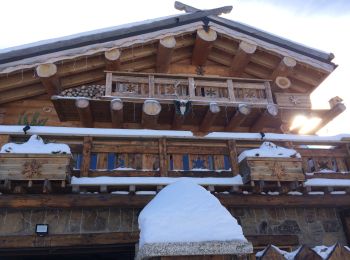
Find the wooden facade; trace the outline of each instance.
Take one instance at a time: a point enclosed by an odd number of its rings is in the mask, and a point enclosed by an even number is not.
[[[291,129],[294,118],[299,115],[322,120],[308,133],[313,134],[346,109],[339,97],[331,99],[329,109],[311,109],[310,93],[337,67],[332,61],[333,55],[312,49],[217,16],[228,8],[200,10],[178,3],[188,13],[174,18],[166,18],[128,28],[114,29],[94,35],[87,35],[39,46],[31,46],[0,54],[0,147],[8,142],[21,143],[27,141],[29,135],[38,134],[48,143],[66,143],[73,154],[24,154],[0,153],[0,209],[15,215],[30,209],[30,221],[48,221],[46,210],[71,211],[66,224],[71,230],[58,229],[42,239],[26,229],[13,233],[0,230],[0,254],[16,254],[16,250],[34,253],[33,249],[48,253],[52,249],[91,247],[101,251],[113,246],[113,251],[134,254],[134,245],[138,239],[138,230],[135,226],[135,212],[142,208],[163,188],[180,177],[191,177],[216,196],[225,207],[248,210],[265,208],[278,211],[313,208],[337,213],[323,213],[311,220],[308,213],[306,223],[319,224],[310,236],[321,233],[326,242],[350,241],[349,224],[350,141],[348,136],[325,138],[314,136],[302,138],[296,134],[302,126]],[[291,249],[304,242],[304,229],[296,225],[297,220],[284,220],[282,224],[269,227],[262,222],[257,229],[247,229],[249,239],[257,251],[273,243]],[[242,152],[259,147],[264,140],[295,150],[301,158],[249,157],[238,164],[238,157]],[[107,209],[109,214],[120,214],[119,230],[98,229],[100,211],[104,214]],[[261,259],[282,259],[281,254],[270,246]],[[314,179],[343,180],[322,185],[308,185]],[[343,247],[337,246],[330,260],[348,254]],[[272,213],[260,218],[272,223],[284,214]],[[97,180],[85,183],[73,182],[71,178]],[[98,177],[112,177],[112,182],[98,182]],[[311,255],[315,253],[304,248],[298,255]],[[332,221],[342,215],[342,226]],[[92,224],[73,226],[80,221]],[[149,178],[147,182],[140,181],[137,177]],[[217,256],[209,259],[226,259],[225,256]],[[247,217],[236,215],[243,223]],[[29,131],[21,131],[25,125]],[[344,239],[336,238],[341,233]],[[236,181],[242,177],[243,183]]]

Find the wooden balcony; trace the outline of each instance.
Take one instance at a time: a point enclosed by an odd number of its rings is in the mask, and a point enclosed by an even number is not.
[[[106,130],[105,135],[69,133],[69,127],[68,132],[57,134],[38,132],[46,142],[56,142],[69,144],[74,161],[72,175],[76,177],[122,177],[110,183],[97,184],[72,185],[75,191],[93,191],[104,192],[121,191],[128,192],[149,191],[157,191],[174,178],[181,177],[189,177],[198,178],[199,183],[211,191],[222,192],[253,192],[257,193],[270,191],[287,192],[292,190],[301,192],[318,191],[331,192],[340,190],[345,192],[349,190],[346,183],[332,187],[332,183],[311,188],[304,188],[304,179],[308,180],[313,178],[340,179],[350,181],[350,163],[349,140],[332,140],[312,139],[304,141],[297,138],[293,139],[289,137],[267,138],[263,141],[271,141],[278,145],[292,148],[301,154],[302,173],[305,177],[293,181],[287,172],[282,175],[274,171],[279,171],[285,166],[268,168],[271,176],[279,175],[278,181],[268,177],[244,184],[231,183],[230,179],[238,175],[245,175],[239,170],[238,157],[243,151],[259,147],[262,141],[259,137],[248,137],[228,139],[226,138],[163,136],[148,136],[142,136],[143,133],[122,137],[117,133],[111,134]],[[0,136],[0,146],[7,142],[24,142],[29,138],[20,133],[9,132]],[[25,190],[32,192],[38,192],[43,183],[31,181],[30,187],[25,183]],[[64,187],[58,186],[52,188],[52,192],[71,192],[71,186]],[[1,180],[2,192],[9,192],[8,180]],[[12,190],[18,185],[23,185],[23,181],[15,179],[12,182]],[[136,177],[152,177],[148,183],[144,183]],[[271,157],[269,162],[274,162],[275,158]],[[224,181],[225,177],[228,182]]]

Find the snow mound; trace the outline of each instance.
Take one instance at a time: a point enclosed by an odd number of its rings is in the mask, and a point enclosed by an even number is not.
[[[320,178],[313,178],[305,181],[304,186],[317,186],[322,187],[333,186],[337,186],[341,187],[350,186],[350,180],[348,179],[338,179]]]
[[[279,249],[277,246],[271,245],[272,249],[273,248],[287,260],[294,260],[296,256],[299,252],[301,248],[302,247],[300,247],[295,250],[291,252],[289,252]],[[256,253],[256,257],[258,258],[262,257],[268,248],[267,246],[265,249]]]
[[[140,231],[140,249],[144,244],[160,243],[193,242],[216,241],[229,241],[236,240],[244,242],[247,241],[243,234],[242,229],[234,217],[230,214],[228,210],[221,205],[218,199],[202,187],[194,183],[190,180],[181,180],[170,185],[161,190],[158,194],[141,212],[138,219]]]
[[[69,146],[65,144],[53,143],[51,143],[45,144],[43,140],[40,136],[36,135],[32,135],[26,143],[20,144],[12,143],[8,143],[2,146],[0,153],[21,153],[44,154],[71,154],[71,152]]]
[[[313,250],[323,259],[328,259],[329,254],[333,251],[336,245],[330,246],[320,245],[322,246],[316,246],[313,248],[311,249]]]
[[[271,157],[290,158],[290,157],[297,158],[301,158],[300,154],[295,150],[293,149],[289,149],[282,147],[278,146],[271,142],[264,142],[260,147],[260,148],[255,149],[247,150],[241,153],[238,158],[238,162],[244,161],[243,160],[247,157]]]

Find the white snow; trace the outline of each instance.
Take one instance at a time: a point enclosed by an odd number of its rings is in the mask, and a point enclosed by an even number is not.
[[[322,246],[317,246],[311,249],[313,250],[320,256],[321,256],[322,259],[327,259],[329,254],[331,253],[336,245],[330,246],[320,245]]]
[[[136,195],[156,195],[156,192],[154,191],[136,191]]]
[[[335,173],[335,171],[334,170],[323,168],[325,169],[321,169],[317,172],[322,173]]]
[[[193,133],[189,131],[152,130],[142,129],[121,129],[99,128],[88,128],[66,127],[38,126],[31,126],[28,132],[30,134],[35,134],[43,136],[46,135],[69,136],[119,137],[133,137],[137,136],[154,137],[159,137],[163,136],[172,137],[194,137]],[[263,140],[272,141],[283,141],[306,142],[320,143],[329,142],[339,142],[346,138],[350,138],[350,134],[344,134],[332,136],[301,135],[300,135],[265,133],[265,136]],[[261,140],[261,135],[258,133],[242,133],[220,132],[213,132],[201,138],[208,139],[222,139],[226,140],[229,139],[250,140],[254,141]],[[0,134],[9,134],[13,135],[18,134],[23,134],[23,126],[17,125],[0,125]]]
[[[307,193],[310,195],[324,195],[324,192],[322,191],[311,191]]]
[[[297,255],[301,248],[302,247],[300,247],[295,250],[291,252],[288,252],[280,249],[276,246],[272,245],[270,246],[275,249],[277,251],[282,255],[283,255],[286,260],[294,260],[295,256]],[[267,246],[265,249],[256,253],[256,257],[262,257],[265,252],[268,248]]]
[[[309,179],[304,182],[304,186],[318,186],[322,187],[333,186],[342,186],[342,187],[346,186],[350,186],[350,179],[338,179],[320,178],[311,178],[313,179]]]
[[[332,193],[330,194],[337,195],[342,195],[346,194],[346,191],[333,191],[329,193]]]
[[[260,148],[243,151],[239,156],[238,158],[238,162],[240,162],[246,158],[247,157],[272,157],[287,158],[294,157],[299,158],[301,157],[299,153],[293,149],[289,149],[282,147],[276,145],[270,142],[263,142]]]
[[[43,154],[70,154],[71,152],[69,146],[65,144],[53,143],[49,143],[45,144],[43,140],[40,136],[36,135],[32,135],[27,142],[20,144],[12,143],[8,143],[3,145],[0,151],[0,153],[20,153]]]
[[[109,177],[105,176],[95,177],[72,177],[71,182],[72,185],[134,185],[167,185],[171,184],[180,180],[190,180],[195,183],[199,185],[209,185],[228,186],[241,185],[243,184],[242,179],[240,175],[236,175],[235,177],[221,178],[215,178],[211,177],[205,178],[198,178],[184,177],[178,178],[174,177]]]
[[[304,194],[298,191],[291,191],[287,193],[289,194],[287,195],[299,196]]]
[[[267,191],[269,192],[266,194],[274,196],[281,194],[278,192]]]
[[[126,195],[130,194],[129,193],[128,191],[114,191],[112,192],[111,193],[111,194]]]
[[[140,248],[147,243],[187,242],[220,241],[237,240],[246,241],[241,228],[234,217],[233,217],[226,208],[221,205],[218,199],[202,187],[194,183],[193,180],[183,179],[172,184],[166,187],[157,194],[153,199],[141,212],[138,219],[140,232],[140,240],[139,242]]]

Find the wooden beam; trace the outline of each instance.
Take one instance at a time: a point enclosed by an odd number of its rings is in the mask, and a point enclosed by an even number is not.
[[[244,121],[246,119],[247,115],[249,115],[251,111],[251,109],[248,105],[242,104],[240,104],[238,108],[228,123],[225,127],[225,131],[232,131],[240,126]]]
[[[114,48],[104,52],[104,54],[106,62],[106,69],[110,71],[116,71],[120,70],[120,60],[121,52],[118,48]]]
[[[206,62],[214,42],[217,38],[217,34],[215,30],[209,29],[207,31],[202,28],[197,30],[197,34],[192,56],[192,64],[197,66],[201,66],[205,64]]]
[[[76,98],[75,104],[76,108],[77,108],[80,120],[81,123],[83,127],[93,127],[93,122],[92,113],[91,111],[89,99],[85,98],[78,98],[77,100]]]
[[[123,103],[121,99],[112,99],[110,105],[110,109],[112,121],[112,124],[113,128],[118,128],[122,127],[123,121]]]
[[[1,148],[4,144],[9,143],[10,139],[10,136],[8,135],[0,135],[0,150]]]
[[[251,132],[260,132],[262,131],[264,127],[270,127],[269,124],[270,123],[275,121],[274,118],[275,117],[277,116],[278,112],[278,107],[275,105],[268,104],[267,109],[266,109],[253,124],[250,129]]]
[[[49,64],[40,64],[40,65],[36,67],[36,73],[40,78],[41,82],[45,88],[49,96],[55,95],[59,94],[60,90],[60,84],[59,79],[57,75],[57,67],[56,65],[52,63],[47,63]]]
[[[168,177],[168,164],[167,149],[167,145],[166,138],[162,138],[160,139],[159,140],[159,160],[160,168],[159,166],[160,176],[166,177],[167,175]]]
[[[82,163],[80,171],[80,177],[87,177],[89,173],[91,156],[92,143],[93,139],[92,137],[84,137],[83,146],[82,157],[83,155],[82,162]]]
[[[172,129],[176,129],[174,130],[180,129],[185,120],[185,115],[181,115],[176,113],[176,110],[174,113],[172,124]]]
[[[109,194],[46,194],[45,196],[38,194],[10,195],[4,194],[0,196],[0,208],[75,208],[114,207],[137,208],[141,208],[148,204],[154,195],[147,195],[137,196]],[[228,194],[217,194],[216,196],[224,206],[229,207],[278,207],[284,208],[289,207],[294,207],[298,208],[307,207],[326,207],[333,208],[348,207],[350,204],[350,194],[340,195],[333,195],[329,194],[321,195],[303,195],[299,196],[281,195],[277,196],[253,195],[236,194],[232,195]]]
[[[321,119],[322,119],[321,123],[319,124],[315,130],[313,130],[313,133],[315,133],[319,130],[325,126],[336,117],[346,110],[346,106],[343,103],[339,103],[335,105],[332,108],[324,113]]]
[[[274,81],[274,86],[275,84],[278,88],[283,89],[287,89],[291,87],[292,85],[291,80],[290,82],[289,78],[282,76],[277,76]]]
[[[176,45],[176,41],[174,37],[173,36],[169,36],[162,39],[160,39],[158,46],[157,58],[156,65],[156,71],[160,73],[166,73],[168,72],[171,61],[172,55],[174,51]]]
[[[108,232],[104,233],[96,233],[74,234],[49,234],[45,236],[40,237],[36,235],[6,236],[1,236],[0,239],[1,249],[8,248],[6,249],[14,248],[42,248],[63,247],[86,246],[105,245],[135,243],[139,240],[139,232]]]
[[[295,59],[286,56],[282,58],[282,59],[271,75],[271,79],[274,81],[275,81],[277,77],[287,77],[293,70],[297,63]]]
[[[142,114],[142,125],[144,128],[148,128],[150,129],[154,128],[157,124],[157,122],[159,115],[161,111],[161,106],[159,102],[158,101],[149,99],[150,100],[145,100],[142,109],[143,113]]]
[[[239,44],[239,47],[231,63],[230,70],[231,77],[232,76],[238,77],[241,76],[244,71],[245,67],[247,66],[250,61],[250,56],[256,51],[257,47],[257,45],[243,41]]]
[[[201,132],[205,132],[209,131],[215,120],[219,114],[220,110],[220,108],[217,103],[213,102],[212,101],[209,105],[208,109],[203,119],[199,128],[199,129]]]

